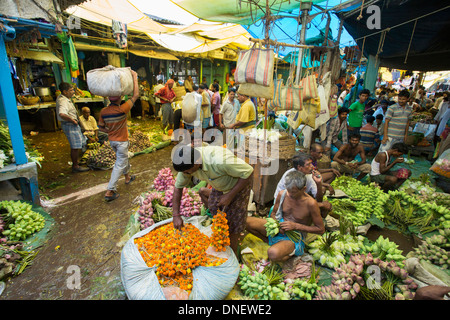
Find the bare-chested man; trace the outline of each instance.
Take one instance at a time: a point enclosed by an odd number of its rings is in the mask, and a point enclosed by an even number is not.
[[[287,174],[285,182],[286,190],[279,192],[272,212],[271,217],[280,221],[280,233],[273,237],[267,237],[266,233],[266,229],[264,225],[267,221],[266,219],[254,217],[248,217],[246,227],[249,232],[269,243],[268,258],[272,261],[281,262],[285,261],[294,255],[299,256],[303,254],[305,245],[304,241],[307,233],[323,234],[325,231],[323,220],[320,214],[318,203],[312,197],[305,193],[306,177],[302,172],[295,170]],[[301,232],[302,238],[298,243],[294,243],[288,238],[284,232],[290,230],[296,230]]]
[[[335,155],[331,164],[332,168],[337,170],[343,174],[352,174],[359,172],[357,179],[360,180],[370,172],[371,168],[370,164],[366,163],[366,157],[363,146],[359,144],[361,136],[358,134],[352,134],[349,138],[349,143],[343,145]],[[362,161],[356,161],[355,158],[359,154]]]

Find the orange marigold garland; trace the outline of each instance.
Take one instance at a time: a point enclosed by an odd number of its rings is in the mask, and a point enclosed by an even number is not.
[[[192,290],[193,282],[192,270],[198,266],[217,266],[226,261],[226,259],[210,256],[206,252],[211,243],[210,238],[202,233],[198,228],[191,224],[185,224],[180,231],[173,227],[173,223],[169,223],[158,227],[143,236],[134,240],[137,247],[147,266],[157,268],[156,273],[161,286],[176,286],[184,290],[189,294]]]
[[[229,230],[228,223],[225,212],[218,210],[216,215],[213,217],[212,228],[211,244],[215,249],[217,251],[226,251],[226,247],[230,245]]]

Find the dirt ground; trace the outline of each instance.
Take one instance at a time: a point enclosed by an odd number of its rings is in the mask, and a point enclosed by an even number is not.
[[[58,132],[40,133],[35,136],[27,136],[45,157],[42,167],[38,169],[39,186],[41,198],[47,200],[42,203],[50,205],[45,208],[55,221],[47,241],[41,248],[32,265],[21,274],[6,283],[6,288],[0,296],[0,300],[58,300],[120,300],[126,297],[120,278],[120,258],[121,248],[119,244],[124,233],[130,216],[137,207],[132,201],[143,192],[149,189],[159,170],[165,167],[171,167],[170,154],[172,146],[164,148],[153,153],[140,155],[130,159],[132,173],[138,178],[129,185],[125,185],[123,178],[119,181],[118,191],[121,197],[110,203],[105,202],[103,197],[112,170],[100,171],[91,171],[75,174],[71,172],[68,141],[61,131]],[[81,276],[81,289],[71,289],[72,268],[79,268]],[[155,124],[155,120],[147,120]]]

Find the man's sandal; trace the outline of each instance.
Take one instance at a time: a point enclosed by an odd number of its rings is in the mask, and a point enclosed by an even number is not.
[[[115,193],[111,196],[107,196],[103,197],[105,198],[105,201],[109,202],[114,200],[118,198],[119,197],[119,193]]]

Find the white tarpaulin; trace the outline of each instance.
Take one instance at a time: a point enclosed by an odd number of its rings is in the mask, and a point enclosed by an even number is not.
[[[111,26],[113,19],[121,22],[127,24],[127,29],[147,33],[171,32],[171,29],[163,25],[156,22],[143,13],[127,0],[91,0],[77,6],[71,6],[65,11],[70,15],[101,24]]]

